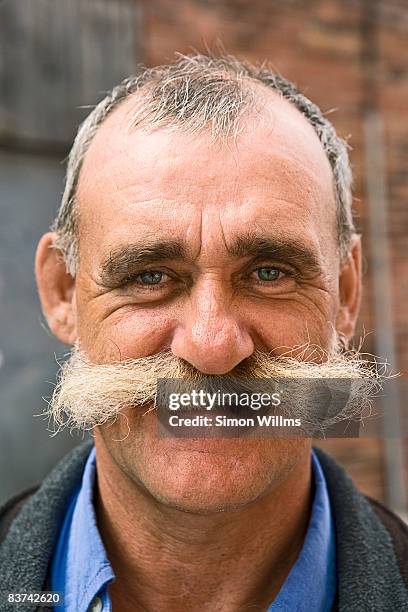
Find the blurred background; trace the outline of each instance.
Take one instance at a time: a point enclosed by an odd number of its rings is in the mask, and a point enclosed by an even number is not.
[[[406,322],[408,250],[408,3],[404,0],[71,0],[0,0],[0,502],[43,477],[62,455],[82,439],[65,432],[51,438],[42,414],[52,390],[58,363],[67,351],[46,330],[37,297],[33,273],[34,252],[40,235],[47,230],[57,210],[63,186],[64,163],[77,127],[92,107],[114,84],[135,71],[138,64],[155,65],[173,60],[175,52],[223,48],[228,52],[252,61],[268,60],[274,69],[291,79],[327,113],[341,136],[349,140],[355,179],[355,212],[365,251],[364,298],[357,337],[365,334],[364,349],[388,359],[395,370],[406,376],[408,361],[408,328]],[[319,441],[348,469],[359,488],[405,514],[408,468],[406,439],[391,435],[385,418],[381,437]],[[406,395],[393,391],[394,416],[405,407]]]

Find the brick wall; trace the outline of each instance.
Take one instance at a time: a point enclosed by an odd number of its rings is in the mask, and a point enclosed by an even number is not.
[[[408,192],[408,47],[407,43],[408,7],[404,0],[283,0],[162,0],[145,0],[144,5],[143,49],[146,64],[152,65],[172,60],[175,51],[184,52],[222,46],[230,53],[254,61],[268,59],[273,67],[295,82],[325,111],[333,111],[330,116],[342,136],[349,139],[355,179],[355,209],[358,225],[364,234],[363,242],[366,255],[363,304],[358,333],[368,332],[364,349],[374,353],[375,334],[372,310],[373,297],[372,276],[377,271],[370,267],[370,246],[367,234],[367,210],[365,193],[363,115],[365,108],[379,109],[384,124],[386,149],[386,177],[389,202],[389,235],[392,263],[393,313],[398,360],[394,368],[406,373],[408,368],[408,331],[405,306],[408,296],[408,262],[407,258]],[[327,441],[320,444],[338,458],[348,469],[361,489],[380,500],[384,497],[382,441],[377,439]]]

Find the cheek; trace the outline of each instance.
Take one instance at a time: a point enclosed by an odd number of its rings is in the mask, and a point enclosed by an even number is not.
[[[83,350],[88,354],[89,358],[109,361],[140,357],[154,354],[169,348],[175,325],[171,311],[151,309],[150,310],[120,309],[105,319],[83,326],[79,325],[79,336]]]
[[[327,299],[318,305],[303,301],[276,300],[272,303],[265,305],[255,305],[248,314],[247,325],[258,349],[273,351],[279,355],[289,348],[310,344],[316,345],[326,350],[331,348],[334,336],[335,308],[331,300]]]

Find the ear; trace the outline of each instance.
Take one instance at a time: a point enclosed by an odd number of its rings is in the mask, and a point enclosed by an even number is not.
[[[37,248],[35,264],[35,272],[41,305],[49,326],[54,335],[62,342],[70,345],[74,344],[77,336],[76,327],[75,304],[75,279],[68,273],[60,251],[54,247],[55,233],[50,232],[42,236]]]
[[[348,256],[341,266],[339,278],[339,296],[340,302],[339,309],[336,321],[336,331],[348,342],[353,336],[360,308],[361,296],[361,241],[360,236],[354,235],[352,245]]]

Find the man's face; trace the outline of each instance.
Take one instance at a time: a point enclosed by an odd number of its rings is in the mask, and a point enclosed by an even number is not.
[[[276,355],[309,342],[329,351],[345,319],[341,293],[332,170],[314,130],[296,109],[272,93],[267,94],[268,108],[256,117],[248,116],[245,130],[230,144],[212,143],[209,132],[198,135],[161,129],[151,134],[128,129],[133,100],[128,100],[106,120],[95,136],[83,164],[77,193],[80,216],[80,259],[72,300],[75,323],[70,340],[79,340],[82,351],[94,362],[101,363],[152,355],[167,349],[205,374],[225,375],[257,349]],[[291,467],[308,454],[308,440],[198,440],[155,438],[155,413],[129,407],[114,424],[95,428],[96,443],[113,457],[125,475],[161,501],[187,509],[203,511],[244,504],[267,492]]]

